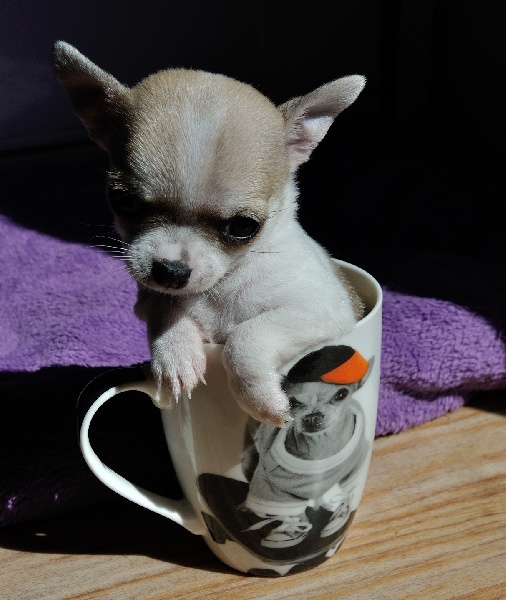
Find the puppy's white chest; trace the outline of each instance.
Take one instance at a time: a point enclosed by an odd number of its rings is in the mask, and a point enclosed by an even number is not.
[[[207,341],[214,343],[224,343],[234,328],[241,323],[258,315],[262,310],[255,301],[251,300],[247,301],[242,297],[250,295],[248,291],[244,290],[231,294],[217,294],[212,297],[208,296],[193,304],[190,309],[191,315],[199,324]]]

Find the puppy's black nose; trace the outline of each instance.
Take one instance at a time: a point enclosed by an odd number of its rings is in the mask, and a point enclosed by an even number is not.
[[[310,432],[315,432],[320,430],[324,428],[324,424],[325,420],[324,415],[320,412],[316,412],[305,416],[302,420],[303,427],[305,431]]]
[[[162,259],[153,261],[151,271],[151,277],[157,284],[164,287],[177,289],[185,287],[190,277],[191,270],[187,265],[180,261],[172,261]]]

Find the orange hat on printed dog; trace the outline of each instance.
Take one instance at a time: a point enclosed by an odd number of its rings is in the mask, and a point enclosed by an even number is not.
[[[358,351],[349,346],[340,345],[336,346],[326,346],[305,356],[291,368],[286,377],[289,382],[294,383],[316,382],[320,381],[331,384],[342,385],[359,382],[368,371],[369,363]]]

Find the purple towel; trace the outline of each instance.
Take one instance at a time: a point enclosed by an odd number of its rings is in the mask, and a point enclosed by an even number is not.
[[[149,356],[143,324],[134,317],[135,285],[118,260],[96,248],[62,241],[15,224],[0,216],[0,354],[2,418],[0,428],[0,526],[111,500],[111,494],[91,475],[79,453],[75,431],[76,399],[80,389],[96,374],[96,368],[132,365],[147,360]],[[399,432],[440,416],[463,405],[475,391],[506,388],[506,346],[501,326],[487,316],[487,301],[494,296],[488,292],[474,304],[484,310],[472,310],[455,302],[385,289],[383,317],[383,342],[379,412],[376,434],[383,435]],[[159,420],[154,411],[132,424],[138,441],[145,449],[164,441],[151,434]],[[113,437],[127,425],[117,427],[106,441],[115,455],[117,465],[135,467],[136,453],[131,452],[131,441],[123,442]],[[166,473],[163,451],[158,445],[151,455],[158,458],[147,465],[139,457],[138,474],[143,478],[157,467]],[[141,485],[151,486],[150,482],[140,481]]]
[[[395,433],[433,419],[459,407],[475,392],[483,390],[502,389],[506,388],[506,347],[505,338],[487,318],[449,301],[408,295],[384,290],[383,331],[380,397],[378,418],[376,431],[377,435]]]
[[[131,314],[135,298],[135,284],[129,277],[120,262],[94,248],[66,242],[18,226],[0,215],[0,371],[35,371],[43,367],[58,365],[111,366],[128,365],[146,360],[148,353],[143,324]]]

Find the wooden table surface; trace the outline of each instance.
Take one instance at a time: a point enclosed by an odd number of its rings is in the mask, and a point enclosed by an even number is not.
[[[0,530],[0,599],[5,600],[42,600],[97,599],[118,600],[223,598],[228,599],[291,599],[444,600],[453,599],[506,600],[506,393],[483,394],[475,403],[415,429],[375,441],[371,468],[364,496],[355,520],[341,549],[330,559],[311,571],[282,578],[259,578],[236,573],[219,563],[200,539],[168,521],[122,499],[110,507]]]

